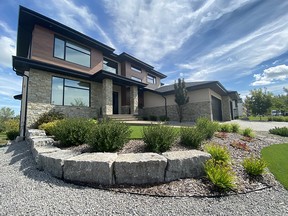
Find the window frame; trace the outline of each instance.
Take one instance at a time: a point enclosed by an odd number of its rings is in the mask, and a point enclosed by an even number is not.
[[[130,66],[131,70],[138,73],[142,73],[142,69],[141,68],[136,66],[132,64]]]
[[[119,70],[118,69],[119,63],[118,62],[106,57],[107,56],[103,56],[102,65],[102,67],[103,71],[104,69],[103,65],[107,65],[103,63],[105,62],[103,61],[108,61],[106,60],[113,62],[117,64],[116,73],[115,73],[108,71],[106,72],[109,72],[113,74],[119,74]],[[111,66],[106,66],[109,67]]]
[[[142,82],[142,79],[134,76],[131,76],[131,79],[135,81]]]
[[[63,106],[76,107],[91,107],[91,83],[79,80],[68,78],[58,76],[52,76],[51,79],[51,91],[50,104],[57,106]],[[69,105],[65,105],[65,87],[76,89],[85,90],[89,91],[88,92],[88,101],[89,101],[87,106],[79,106]],[[62,79],[62,101],[61,105],[60,104],[56,104],[52,103],[52,99],[53,85],[53,79],[54,77],[57,78]],[[67,85],[65,85],[65,80],[69,80],[79,82],[83,82],[88,84],[89,85],[89,89],[75,87]]]
[[[53,57],[57,59],[58,59],[71,63],[84,67],[89,68],[91,68],[91,49],[82,45],[79,44],[79,43],[72,41],[60,36],[56,35],[54,35],[53,52]],[[79,63],[67,60],[66,55],[66,48],[69,47],[67,48],[71,49],[78,52],[89,56],[89,66],[84,65]],[[64,54],[64,58],[62,58],[55,56],[55,43],[56,39],[60,40],[64,42],[64,48],[63,52]],[[86,50],[90,53],[89,54],[84,52],[80,50],[75,49],[75,48],[68,45],[69,46],[67,46],[67,42],[70,43],[70,44],[80,48],[81,49]]]
[[[157,84],[157,80],[155,76],[148,74],[147,77],[147,83],[152,84]],[[153,80],[153,82],[150,82],[148,77],[152,78]]]

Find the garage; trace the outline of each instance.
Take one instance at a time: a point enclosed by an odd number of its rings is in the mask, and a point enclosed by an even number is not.
[[[221,100],[213,96],[211,96],[212,102],[212,107],[213,121],[222,121],[222,104]]]

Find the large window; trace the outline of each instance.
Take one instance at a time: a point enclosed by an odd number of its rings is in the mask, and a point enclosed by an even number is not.
[[[116,74],[118,74],[118,63],[109,59],[105,58],[103,58],[103,70]]]
[[[149,75],[147,77],[147,82],[152,84],[156,84],[156,77]]]
[[[132,76],[131,75],[131,79],[139,82],[142,82],[142,79]]]
[[[54,57],[58,58],[71,62],[78,64],[83,66],[90,67],[90,50],[81,46],[75,44],[71,42],[55,37],[54,44]]]
[[[136,72],[141,73],[142,71],[140,70],[142,69],[136,66],[132,65],[131,64],[131,69]]]
[[[84,106],[88,107],[90,104],[90,84],[85,82],[67,79],[56,77],[52,77],[52,92],[51,103],[55,105],[59,105],[78,106]]]

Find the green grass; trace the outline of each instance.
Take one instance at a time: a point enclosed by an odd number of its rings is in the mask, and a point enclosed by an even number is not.
[[[273,173],[277,180],[288,190],[288,142],[283,144],[272,145],[270,146],[262,149],[261,153],[263,158],[267,162],[269,170]]]
[[[250,121],[260,121],[260,116],[250,116],[248,117]],[[268,121],[268,116],[262,116],[261,119],[261,121]]]
[[[132,125],[131,124],[130,129],[132,132],[130,136],[130,139],[142,139],[143,137],[143,133],[142,135],[143,130],[143,126],[144,127],[146,126],[138,125]],[[175,131],[180,132],[180,128],[174,128],[174,130],[177,130]]]
[[[7,138],[6,134],[2,132],[1,134],[0,132],[0,146],[5,145],[7,142]]]

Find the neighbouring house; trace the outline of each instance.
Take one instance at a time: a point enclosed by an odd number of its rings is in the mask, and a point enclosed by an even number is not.
[[[92,117],[118,115],[116,114],[145,115],[166,115],[172,120],[178,120],[174,98],[174,85],[161,86],[161,80],[167,76],[155,70],[154,67],[126,53],[115,54],[114,49],[98,41],[60,23],[24,7],[20,6],[19,14],[16,56],[13,56],[13,69],[18,75],[23,77],[22,88],[22,94],[14,97],[21,100],[21,114],[20,135],[24,137],[26,129],[32,127],[40,115],[51,110],[60,111],[67,116]],[[184,120],[193,121],[200,116],[205,116],[212,120],[227,121],[239,116],[237,105],[240,100],[238,93],[234,91],[228,91],[217,81],[211,82],[187,82],[187,88],[189,92],[190,101],[185,108],[184,115]]]

